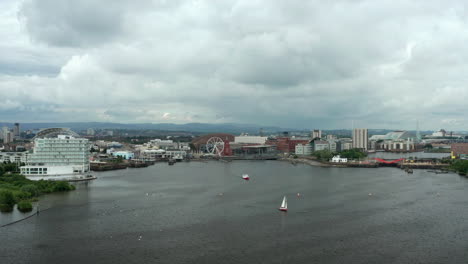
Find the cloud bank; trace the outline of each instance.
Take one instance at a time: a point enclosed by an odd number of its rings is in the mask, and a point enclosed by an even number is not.
[[[0,35],[4,41],[0,42],[0,120],[25,122],[38,121],[54,122],[67,121],[164,122],[182,123],[193,122],[219,123],[224,122],[252,123],[297,128],[350,128],[352,123],[359,127],[415,129],[417,119],[422,129],[466,130],[468,89],[466,89],[468,48],[467,14],[465,1],[373,1],[369,0],[309,1],[227,0],[211,1],[157,0],[144,2],[123,0],[109,2],[85,0],[4,0],[0,4]]]

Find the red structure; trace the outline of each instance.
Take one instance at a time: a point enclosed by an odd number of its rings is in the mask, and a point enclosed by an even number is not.
[[[378,158],[371,158],[379,162],[387,164],[394,164],[404,160],[406,158],[395,159],[397,160],[392,160],[390,161]]]
[[[451,146],[451,150],[453,153],[453,155],[458,156],[462,154],[468,154],[468,143],[452,143]]]
[[[228,140],[225,140],[224,143],[224,147],[223,156],[232,156],[232,150],[230,146],[230,144]]]

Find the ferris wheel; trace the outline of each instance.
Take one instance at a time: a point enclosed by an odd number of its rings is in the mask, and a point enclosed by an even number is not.
[[[224,149],[224,142],[221,138],[217,137],[212,137],[207,141],[206,146],[207,152],[213,154],[213,155],[222,156]]]

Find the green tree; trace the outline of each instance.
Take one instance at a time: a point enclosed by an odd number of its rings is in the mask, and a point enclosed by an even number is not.
[[[367,155],[366,153],[359,149],[348,149],[350,150],[345,150],[339,153],[342,158],[347,158],[351,160],[356,159],[362,159],[366,157]]]
[[[333,153],[329,150],[321,150],[317,151],[314,151],[312,154],[312,156],[314,156],[319,160],[323,161],[327,161],[331,159],[333,157]]]

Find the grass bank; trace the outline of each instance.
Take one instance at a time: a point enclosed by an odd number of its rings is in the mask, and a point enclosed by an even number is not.
[[[0,175],[0,211],[4,212],[8,212],[12,211],[15,204],[18,204],[18,210],[25,212],[32,210],[31,202],[37,200],[40,195],[50,193],[74,190],[76,188],[67,182],[59,181],[44,181],[46,180],[33,181],[28,179],[22,175],[5,173],[7,174]]]

